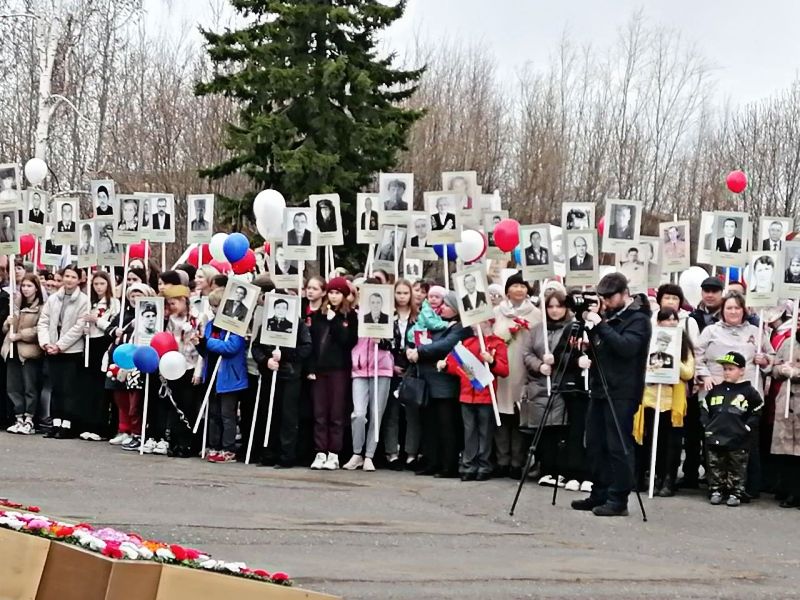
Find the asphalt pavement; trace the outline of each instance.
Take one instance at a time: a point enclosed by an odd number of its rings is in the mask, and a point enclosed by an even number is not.
[[[556,507],[551,506],[552,490],[528,483],[514,518],[508,515],[516,484],[510,480],[465,483],[392,472],[317,472],[302,468],[285,470],[126,453],[103,442],[63,441],[1,433],[0,438],[0,497],[40,506],[45,514],[137,531],[148,537],[194,546],[226,560],[243,560],[253,567],[287,571],[300,586],[357,599],[666,598],[800,598],[800,510],[778,508],[771,498],[737,508],[713,507],[698,493],[645,501],[649,522],[643,523],[633,497],[628,518],[601,518],[571,510],[568,502],[585,494],[560,490]]]

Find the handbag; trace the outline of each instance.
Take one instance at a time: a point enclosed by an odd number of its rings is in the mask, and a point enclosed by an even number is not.
[[[419,366],[416,364],[413,372],[411,367],[407,369],[398,387],[397,394],[401,405],[405,407],[418,409],[423,408],[428,404],[427,387],[425,381],[419,377]]]

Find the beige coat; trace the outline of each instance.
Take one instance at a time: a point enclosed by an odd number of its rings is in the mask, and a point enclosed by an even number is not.
[[[771,445],[771,453],[778,455],[800,456],[800,358],[794,358],[795,375],[791,379],[791,394],[789,400],[789,406],[790,410],[788,419],[784,417],[785,413],[787,398],[785,387],[786,383],[786,377],[780,373],[778,366],[789,362],[790,343],[783,343],[778,351],[772,375],[773,380],[784,382],[775,399],[775,411],[774,424]],[[797,356],[797,348],[794,355]]]
[[[528,299],[516,308],[507,300],[503,300],[494,310],[495,321],[492,332],[506,342],[508,350],[509,377],[498,379],[497,392],[497,397],[499,412],[503,414],[514,414],[514,408],[520,401],[527,375],[523,359],[523,351],[531,328],[541,322],[541,312]],[[521,323],[528,323],[528,328],[521,327]],[[513,319],[520,319],[519,323]]]
[[[79,290],[75,290],[71,296],[66,296],[63,288],[56,293],[50,296],[44,306],[38,324],[38,339],[41,346],[49,344],[56,344],[62,353],[71,354],[83,352],[84,348],[84,328],[85,322],[83,317],[89,313],[90,303],[88,296]],[[59,333],[59,320],[61,316],[60,336]]]
[[[10,331],[10,325],[13,324],[14,330],[21,338],[16,341],[15,354],[22,362],[26,360],[39,358],[44,354],[38,343],[37,326],[43,306],[37,299],[32,306],[19,310],[19,297],[17,296],[15,315],[10,322],[3,323],[3,331],[6,335],[0,353],[4,360],[8,358],[11,345],[11,341],[8,335]]]

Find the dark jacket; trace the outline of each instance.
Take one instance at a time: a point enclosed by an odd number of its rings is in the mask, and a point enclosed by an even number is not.
[[[312,314],[310,327],[313,351],[309,361],[308,372],[312,374],[329,371],[342,370],[350,371],[352,367],[351,352],[358,339],[358,327],[356,311],[350,310],[346,316],[339,312],[329,321],[326,314],[321,311]]]
[[[701,422],[705,429],[706,444],[717,448],[732,449],[743,449],[749,447],[752,430],[758,426],[763,405],[763,399],[749,381],[741,381],[734,384],[724,382],[712,388],[701,402]]]
[[[472,329],[463,327],[460,322],[456,322],[446,329],[438,331],[428,332],[432,342],[418,347],[419,359],[418,363],[420,376],[426,382],[428,395],[432,398],[457,398],[459,394],[459,377],[437,371],[436,365],[439,360],[444,360],[457,344],[473,335]]]
[[[632,303],[620,312],[605,315],[602,322],[589,331],[589,337],[594,351],[588,352],[593,364],[590,370],[590,389],[593,398],[605,398],[606,394],[600,374],[601,370],[607,384],[609,397],[616,402],[639,403],[645,387],[645,374],[649,351],[649,343],[652,329],[649,302],[643,294],[635,295]]]
[[[396,313],[393,322],[393,336],[391,352],[394,358],[394,363],[395,367],[399,367],[405,369],[409,366],[409,362],[406,356],[406,349],[413,346],[409,344],[405,335],[402,335],[399,326],[399,321]],[[406,334],[414,325],[414,321],[410,317],[406,329]]]
[[[312,343],[310,331],[303,320],[298,320],[296,348],[280,347],[281,357],[277,374],[279,380],[295,380],[300,378],[305,371],[306,364],[312,353]],[[269,376],[273,372],[268,368],[267,363],[276,347],[259,343],[261,331],[259,327],[252,348],[252,356],[262,376]]]

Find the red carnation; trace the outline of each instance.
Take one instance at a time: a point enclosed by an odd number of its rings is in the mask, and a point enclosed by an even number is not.
[[[35,513],[39,513],[40,511],[40,507],[36,506],[29,506],[28,509],[29,512]]]
[[[173,554],[178,562],[182,562],[188,559],[188,555],[187,550],[180,546],[176,545],[170,545],[170,549]]]
[[[201,552],[195,549],[190,548],[186,548],[184,549],[186,557],[189,560],[197,560],[201,556]]]
[[[252,571],[253,575],[266,579],[270,579],[271,577],[270,573],[264,570],[258,569]]]
[[[278,583],[283,583],[289,580],[289,575],[283,572],[278,572],[273,574],[272,574],[271,578],[273,582]]]
[[[65,538],[74,534],[75,528],[67,526],[63,526],[57,528],[54,533],[57,538]]]
[[[103,555],[109,557],[113,559],[121,559],[124,557],[124,553],[121,550],[118,543],[108,542],[101,552]]]

